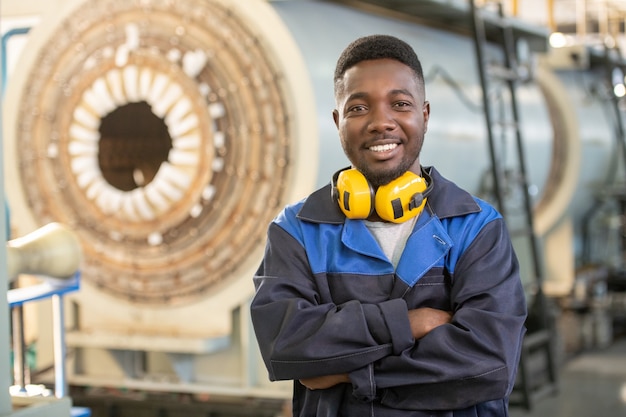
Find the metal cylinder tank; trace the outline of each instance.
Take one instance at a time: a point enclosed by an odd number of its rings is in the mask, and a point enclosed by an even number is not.
[[[421,160],[477,195],[487,190],[490,163],[473,42],[466,36],[388,14],[321,1],[203,0],[75,0],[34,27],[9,82],[5,101],[4,134],[8,197],[15,234],[24,234],[51,221],[66,223],[78,233],[84,249],[83,282],[69,315],[76,328],[68,334],[68,343],[79,352],[70,365],[71,384],[256,396],[288,396],[288,387],[267,382],[247,319],[247,302],[253,291],[251,278],[262,255],[266,225],[284,204],[297,200],[330,180],[332,173],[347,164],[332,121],[334,64],[342,49],[356,37],[374,33],[394,34],[412,44],[422,60],[431,115]],[[534,78],[520,88],[521,117],[539,233],[547,237],[564,218],[580,219],[590,201],[590,185],[602,182],[611,152],[610,126],[600,118],[579,118],[580,105],[598,111],[600,105],[586,99],[577,80],[561,76],[539,62],[534,68]],[[593,157],[585,160],[585,176],[580,176],[580,154],[593,149]]]

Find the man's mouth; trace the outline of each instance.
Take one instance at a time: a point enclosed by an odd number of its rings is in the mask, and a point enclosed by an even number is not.
[[[390,151],[394,149],[399,145],[395,143],[392,144],[376,145],[370,147],[369,150],[375,152],[386,152]]]

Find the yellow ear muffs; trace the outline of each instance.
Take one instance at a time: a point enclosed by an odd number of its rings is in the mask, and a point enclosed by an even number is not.
[[[334,196],[346,217],[354,219],[364,219],[370,216],[374,209],[374,201],[375,193],[373,189],[362,173],[355,169],[347,168],[334,173],[332,187]]]
[[[396,223],[401,223],[415,217],[420,214],[426,203],[426,196],[430,193],[429,185],[424,178],[419,176],[412,172],[408,171],[401,176],[387,184],[381,186],[376,190],[375,206],[375,210],[382,219]]]
[[[424,178],[409,171],[386,185],[380,186],[376,192],[360,171],[352,168],[347,168],[334,173],[332,180],[332,197],[337,200],[340,208],[347,217],[353,219],[366,219],[376,210],[377,214],[384,220],[396,223],[401,223],[419,215],[426,204],[426,198],[432,189],[432,180],[424,171]]]

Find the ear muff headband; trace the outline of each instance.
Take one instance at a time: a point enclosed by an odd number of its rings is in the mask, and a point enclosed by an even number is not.
[[[409,171],[398,178],[385,185],[381,186],[374,192],[373,187],[357,169],[347,168],[334,173],[332,184],[332,193],[346,217],[353,219],[364,219],[370,216],[374,210],[384,220],[396,223],[404,222],[419,215],[425,206],[427,197],[432,189],[432,180],[425,171],[421,177]]]

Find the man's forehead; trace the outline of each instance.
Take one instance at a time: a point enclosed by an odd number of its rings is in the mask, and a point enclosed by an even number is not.
[[[362,61],[346,70],[342,79],[343,87],[350,89],[369,82],[394,80],[404,86],[413,85],[419,88],[420,83],[414,71],[408,66],[398,61],[388,59],[384,60],[374,60]]]

